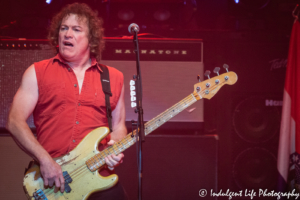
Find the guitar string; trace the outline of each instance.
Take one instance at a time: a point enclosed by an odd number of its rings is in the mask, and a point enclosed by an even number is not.
[[[147,126],[151,126],[151,124],[156,124],[157,126],[156,120],[159,118],[165,118],[166,116],[168,117],[170,116],[169,111],[170,113],[171,108],[179,110],[180,111],[172,114],[171,118],[181,112],[183,110],[177,109],[183,106],[181,105],[183,104],[189,106],[190,103],[194,103],[196,100],[193,102],[191,102],[189,101],[194,99],[193,93],[180,102],[176,104],[169,109],[152,120],[151,121],[153,122],[148,123]],[[118,146],[120,143],[126,147],[130,147],[136,141],[132,141],[136,139],[131,137],[132,132],[131,134],[128,134],[123,140],[118,143],[116,145],[117,149],[121,152],[122,151]],[[86,170],[89,169],[85,167],[82,169],[87,169],[76,172],[75,170],[69,174],[72,174],[73,179],[79,178],[80,177],[86,174],[87,172],[90,173],[90,170]],[[110,153],[112,152],[109,150],[113,149],[114,151],[114,146],[112,146],[107,149],[104,150],[108,151]],[[94,160],[96,156],[97,158],[100,153],[101,155],[101,152],[90,158]],[[136,134],[136,130],[135,131],[134,129],[133,134]],[[126,141],[126,143],[123,142],[122,141]],[[107,155],[105,152],[103,153],[106,155]],[[77,174],[74,174],[75,173]]]
[[[149,121],[149,123],[146,123],[146,126],[150,126],[151,130],[150,133],[157,128],[165,122],[158,124],[157,124],[157,120],[159,120],[159,118],[163,118],[166,117],[166,120],[164,121],[170,120],[167,118],[171,115],[169,115],[169,111],[173,109],[178,109],[179,112],[174,113],[174,114],[170,119],[181,112],[184,108],[183,107],[181,111],[180,108],[183,106],[180,106],[184,103],[186,105],[186,100],[187,101],[188,101],[187,103],[190,104],[190,105],[187,105],[187,107],[191,105],[193,104],[193,103],[197,101],[195,95],[196,95],[195,92],[193,93],[184,99],[182,100],[178,103],[174,105],[170,108],[156,117]],[[224,85],[226,81],[220,81],[220,84],[211,86],[211,88],[209,88],[209,91],[213,90],[217,87],[219,86],[223,86]],[[200,95],[201,100],[205,94],[205,90],[204,90],[196,94]],[[190,102],[191,99],[196,101],[194,101]],[[179,110],[178,108],[179,106]],[[155,127],[154,125],[155,123]],[[160,125],[158,126],[156,125]]]
[[[86,166],[86,164],[85,164],[81,166],[81,169],[79,169],[79,172],[77,168],[75,175],[74,172],[75,170],[69,173],[72,174],[73,174],[71,178],[72,178],[73,181],[75,181],[75,180],[78,176],[79,175],[85,172],[90,172],[90,171]],[[50,195],[54,193],[55,195],[54,190],[55,189],[49,189],[48,191],[44,192],[45,194]]]
[[[161,118],[167,118],[171,116],[171,118],[178,114],[184,109],[183,107],[188,106],[189,102],[188,103],[186,102],[194,99],[195,98],[190,95],[194,95],[193,94],[189,95],[189,96],[182,100],[178,103],[174,105],[170,108],[160,115],[159,115],[152,120],[147,123],[147,126],[154,126],[154,123],[157,126],[157,125],[161,125],[165,122],[164,120],[161,124]],[[174,113],[172,114],[168,113],[170,112]],[[154,127],[155,129],[159,127],[157,127]],[[181,105],[184,104],[184,106]],[[170,119],[165,119],[168,120]],[[182,110],[181,109],[182,107]]]
[[[76,169],[69,173],[69,175],[71,178],[78,173],[80,173],[83,169],[87,168],[86,164],[84,164],[82,165]],[[91,156],[90,161],[91,159],[95,162],[92,163],[96,163],[100,161],[97,160],[103,159],[104,160],[103,155],[101,152],[99,153],[98,153],[92,157]],[[105,162],[106,161],[102,161],[104,162],[103,164],[102,162],[100,166],[98,165],[99,168],[104,165]],[[69,176],[67,175],[63,177],[66,178],[66,176]],[[107,153],[103,153],[106,155],[107,155]],[[100,153],[101,155],[99,159],[99,157]],[[125,139],[128,141],[128,138]],[[112,154],[111,150],[110,153],[111,154]],[[109,149],[111,148],[110,146]],[[126,144],[125,145],[126,147]],[[95,159],[96,158],[98,159]]]
[[[154,127],[154,130],[176,115],[183,111],[185,109],[180,105],[185,104],[183,105],[187,107],[191,105],[198,100],[195,99],[194,93],[192,93],[192,94],[182,100],[154,118],[147,123],[146,122],[147,129],[149,126],[153,126],[154,123],[157,127]],[[86,165],[88,164],[83,164],[76,169],[71,172],[70,172],[69,176],[73,176],[70,178],[74,179],[79,178],[79,177],[87,172],[91,172],[90,171]],[[127,143],[128,144],[129,144],[127,148],[131,146],[132,144],[128,143],[129,142],[127,141],[132,141],[131,134],[136,134],[136,130],[135,130],[129,134],[124,138]],[[99,162],[97,162],[98,159],[99,161],[98,155],[103,153],[106,155],[104,151],[107,150],[110,154],[109,150],[106,149],[101,152],[97,154],[90,158],[87,162],[91,159],[93,159],[95,164]],[[166,118],[161,124],[161,122],[157,124],[157,120],[161,120],[157,118]],[[174,112],[175,107],[179,111],[175,113]],[[171,109],[174,114],[174,115],[169,114]],[[204,94],[205,94],[205,91],[199,93],[202,95]],[[109,148],[114,150],[114,145]],[[213,89],[219,85],[217,85],[210,88]],[[121,153],[123,151],[118,148],[118,149]],[[100,163],[102,164],[99,168],[105,164]],[[123,140],[117,143],[118,144],[123,141]],[[51,191],[50,189],[50,194],[48,195],[51,195]],[[54,188],[52,192],[53,194],[54,190]],[[194,100],[195,101],[190,101],[190,100]],[[126,148],[126,144],[125,142],[125,146]],[[95,159],[97,156],[97,160]],[[63,177],[65,178],[67,175]],[[202,96],[201,95],[201,99],[202,99]],[[121,144],[124,145],[122,142]],[[182,110],[179,109],[182,108]],[[134,144],[135,140],[133,143]],[[49,192],[44,192],[47,193]]]
[[[79,179],[87,174],[91,173],[91,171],[87,168],[86,168],[82,171],[80,172],[82,173],[75,174],[77,175],[72,178],[75,182],[77,178],[78,179]],[[47,195],[54,195],[57,193],[54,193],[54,189],[50,190]],[[74,187],[73,189],[75,189]],[[49,197],[48,199],[50,199]]]
[[[190,104],[194,102],[191,102],[194,98],[193,94],[190,95],[178,103],[171,107],[172,108],[177,110],[177,112],[172,114],[174,115],[172,116],[171,117],[171,118],[182,111],[181,110],[180,108],[182,107],[182,110]],[[158,125],[162,125],[161,124],[157,124],[157,122],[156,122],[158,118],[166,118],[166,115],[168,118],[171,114],[168,112],[172,109],[168,109],[170,110],[167,110],[163,113],[151,120],[152,122],[149,123],[145,126],[150,126],[154,124]],[[74,180],[83,176],[87,173],[90,173],[90,171],[85,168],[83,168],[87,170],[82,170],[74,174],[74,171],[70,172],[71,175],[72,173],[72,179],[74,179]],[[130,139],[127,135],[125,138],[126,143],[124,144],[130,146],[132,145],[128,144],[128,141],[131,141],[131,137]],[[95,160],[95,156],[96,158],[101,152],[98,154],[97,154],[91,158],[91,159]],[[105,149],[108,151],[114,148],[112,147],[109,149]],[[117,149],[121,152],[122,150],[119,148]],[[54,191],[55,190],[51,191],[53,193]],[[103,152],[104,154],[106,153],[104,152]],[[119,144],[121,143],[116,143]],[[122,141],[124,141],[123,139]],[[117,144],[116,146],[118,146]],[[77,169],[76,171],[78,171]]]
[[[69,173],[70,177],[70,178],[75,179],[80,175],[85,172],[85,168],[87,172],[89,172],[91,171],[86,169],[88,169],[86,165],[87,164],[85,164],[81,166]],[[101,152],[97,154],[89,159],[91,161],[92,159],[93,163],[97,163],[99,160],[99,156],[101,154],[102,154],[101,158],[102,157],[103,160],[103,153],[101,153]],[[45,192],[47,194],[52,193],[55,191],[53,190],[47,190],[49,191]],[[103,166],[102,162],[100,166],[98,164],[98,168],[99,167]],[[107,154],[108,153],[104,153],[106,156]],[[64,179],[66,176],[68,175],[64,176]],[[104,162],[105,164],[105,161]]]
[[[51,194],[53,190],[54,193],[54,188],[48,188],[42,191],[46,194],[49,194],[49,191]],[[76,169],[78,172],[78,168],[81,172],[85,167],[85,165],[82,165]],[[67,175],[62,178],[66,179]],[[80,168],[81,166],[81,170]],[[70,178],[72,178],[71,176]],[[46,190],[48,191],[45,191]]]
[[[156,121],[156,119],[161,118],[161,117],[167,115],[165,114],[169,114],[166,112],[169,112],[171,110],[176,109],[174,108],[179,109],[175,107],[179,107],[179,105],[183,102],[188,99],[190,99],[191,95],[190,95],[188,96],[179,102],[168,109],[151,120],[150,119],[149,123]]]
[[[85,175],[90,173],[90,169],[89,171],[87,167],[86,170],[82,171],[81,173],[76,175],[77,176],[72,179],[76,180],[74,179],[80,179],[82,177],[87,176]],[[54,198],[57,198],[55,196],[56,194],[61,195],[58,193],[54,193],[54,190],[53,190],[47,195],[49,195],[49,199],[47,196],[48,200],[54,199],[52,198],[56,199]],[[76,188],[72,188],[75,190],[76,190]],[[53,198],[51,197],[53,196]]]
[[[189,100],[194,98],[193,96],[189,95],[189,96],[180,102],[171,107],[172,109],[172,107],[176,108],[179,112],[175,113],[178,114],[181,110],[176,107],[183,107],[179,104],[184,104],[184,106],[189,106],[187,105],[191,103],[190,102],[186,102],[186,100],[190,101]],[[89,172],[89,170],[84,171],[84,169],[88,169],[84,167],[84,168],[78,171],[79,170],[75,170],[69,173],[71,177],[71,173],[73,179],[79,178],[81,174],[82,175],[86,173],[84,172]],[[156,124],[157,126],[156,119],[160,117],[161,118],[165,118],[166,116],[170,116],[168,112],[170,111],[168,110],[166,110],[166,111],[152,120],[154,124]],[[95,156],[96,158],[99,154],[94,155],[91,159],[95,160]],[[125,141],[129,142],[128,141],[129,138],[125,137]],[[50,194],[54,192],[54,190],[49,192],[51,193]],[[151,123],[148,124],[146,124],[151,126]],[[120,151],[122,151],[119,148],[117,149]],[[130,144],[129,146],[131,146]],[[82,166],[84,166],[83,164]],[[172,116],[171,117],[172,119]],[[126,147],[126,144],[125,145]],[[105,152],[104,153],[105,155]]]
[[[98,163],[100,162],[101,164],[100,166],[98,165],[99,168],[105,164],[104,156],[105,158],[107,155],[114,154],[112,153],[118,154],[119,152],[116,153],[115,147],[119,147],[118,146],[119,143],[116,143],[116,145],[111,146],[100,152],[96,154],[87,161],[88,162],[93,161],[93,163]],[[78,168],[68,174],[71,176],[72,176],[76,174],[78,170]],[[128,142],[126,143],[130,143],[130,139],[125,137],[125,140]],[[85,164],[79,167],[85,166],[84,167],[85,169],[86,165],[87,164]],[[123,146],[126,146],[127,144],[122,143]],[[121,152],[120,148],[116,148]],[[100,159],[101,160],[103,161],[101,163]],[[81,169],[79,168],[79,170],[83,170]],[[110,151],[113,150],[114,152]],[[108,154],[107,152],[108,150]]]
[[[63,177],[67,180],[66,177],[69,175],[70,178],[72,178],[76,176],[76,174],[80,173],[81,172],[85,169],[87,169],[87,168],[86,164],[84,164],[80,166],[68,174]],[[46,192],[44,192],[48,194],[50,191],[50,193],[53,191],[49,190]],[[93,157],[92,158],[93,160]]]
[[[191,102],[187,102],[185,101],[189,101],[195,97],[191,96],[192,95],[194,94],[192,94],[174,106],[172,107],[178,107],[182,106],[180,104],[188,105]],[[125,147],[129,146],[127,147],[131,146],[129,142],[127,141],[132,141],[131,138],[127,137],[125,137],[125,139],[126,143],[122,142],[122,141],[124,141],[123,139],[121,142],[121,144],[125,146]],[[97,154],[90,159],[93,159],[94,163],[98,163],[100,161],[96,161],[99,160],[99,157],[98,157],[99,153]],[[161,113],[160,117],[166,117],[164,116],[169,115],[168,110],[164,112],[163,115]],[[106,150],[111,153],[110,149],[114,149],[112,150],[116,149],[112,146],[107,149]],[[76,172],[75,169],[74,171],[69,174],[73,176],[77,173]],[[121,152],[122,150],[119,148],[117,149]],[[102,157],[104,156],[100,156],[100,160],[101,158]],[[159,118],[157,117],[155,118],[153,119],[155,119]],[[154,122],[152,123],[155,123],[155,120],[153,120]],[[151,123],[148,124],[151,126]],[[97,157],[98,159],[94,159]],[[178,111],[176,114],[179,113]],[[181,109],[176,109],[179,110]],[[106,155],[105,152],[104,154]],[[118,146],[117,144],[116,146]],[[79,170],[78,172],[80,172]],[[133,142],[132,143],[133,145]],[[102,166],[102,163],[101,164]]]
[[[78,171],[79,170],[75,170],[69,173],[72,174],[72,178],[75,179],[79,178],[81,174],[82,175],[87,174],[85,173],[90,171],[88,170],[82,170]],[[51,193],[50,194],[47,192],[48,195],[50,195],[54,193],[55,196],[54,190],[53,190],[49,192]],[[98,154],[97,154],[91,158],[94,160],[95,160],[95,156],[97,157]],[[165,114],[163,115],[161,115],[161,117],[165,117],[164,115],[166,115],[167,113],[166,111]],[[76,176],[74,176],[74,171],[77,171],[76,174]],[[129,138],[125,137],[125,139],[127,142]],[[186,102],[183,101],[184,105],[186,105]],[[179,105],[181,104],[177,104],[177,106]],[[88,168],[84,168],[82,169],[86,169]],[[77,173],[79,172],[81,171],[81,173]],[[118,150],[122,151],[119,149],[118,149]]]
[[[73,177],[71,178],[74,179],[75,179],[85,172],[84,169],[88,169],[84,167],[86,166],[84,165],[80,166],[79,169],[78,171],[78,168],[68,174]],[[178,103],[171,107],[172,109],[174,106],[174,110],[176,108],[179,112],[176,112],[176,114],[174,116],[180,112],[180,108],[179,110],[177,107],[181,107],[181,104],[187,105],[190,103],[187,104],[186,101],[195,98],[192,96],[190,96],[194,94],[192,94],[187,97]],[[162,113],[156,117],[152,120],[150,120],[154,122],[146,124],[148,125],[148,126],[155,123],[156,125],[156,121],[158,117],[163,118],[167,115],[169,115],[168,110],[167,110],[163,113]],[[90,158],[95,162],[93,163],[98,163],[95,157],[98,157],[99,154],[101,154],[101,152]],[[132,139],[128,137],[129,133],[126,138],[125,136],[125,141],[128,141],[126,142],[127,144],[129,140],[130,142]],[[49,192],[44,192],[48,195],[50,191],[50,194],[54,192],[54,190],[50,190]],[[131,146],[129,142],[129,144],[130,145],[126,144],[125,145],[126,148],[126,145]],[[120,148],[116,148],[121,152]],[[121,142],[117,143],[117,144],[121,144],[119,143]],[[132,132],[136,132],[136,129],[135,131]],[[113,146],[112,149],[114,149]],[[104,152],[103,152],[104,154],[106,153]],[[90,160],[89,158],[88,162]],[[108,151],[110,150],[109,148]],[[64,178],[66,177],[65,175]],[[117,146],[119,145],[115,145]],[[81,170],[80,168],[81,167]],[[89,173],[89,170],[88,171]]]

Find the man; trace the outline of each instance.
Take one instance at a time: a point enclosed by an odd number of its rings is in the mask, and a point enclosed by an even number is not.
[[[98,127],[107,126],[105,96],[102,90],[100,75],[102,70],[97,62],[100,58],[100,53],[103,46],[102,35],[103,37],[102,22],[92,10],[85,4],[74,3],[65,7],[53,18],[48,37],[52,46],[58,50],[58,54],[53,58],[35,63],[26,70],[21,81],[21,85],[14,98],[9,115],[7,126],[17,144],[39,164],[45,187],[54,187],[64,193],[64,180],[61,168],[52,158],[61,156],[73,150],[89,132]],[[113,132],[101,142],[104,147],[110,145],[126,136],[124,96],[123,74],[115,69],[108,66],[112,96],[110,100],[112,111],[112,126]],[[124,199],[124,192],[121,186],[119,184],[107,191],[92,195],[89,199]],[[123,161],[123,154],[107,156],[105,160],[109,170],[102,172],[108,174],[113,168]],[[26,121],[33,112],[37,133],[37,140],[33,135]]]

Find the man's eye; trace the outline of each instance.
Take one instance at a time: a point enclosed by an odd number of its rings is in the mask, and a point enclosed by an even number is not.
[[[79,29],[75,29],[76,33],[77,32],[81,31]]]
[[[66,27],[61,27],[60,30],[66,30]]]

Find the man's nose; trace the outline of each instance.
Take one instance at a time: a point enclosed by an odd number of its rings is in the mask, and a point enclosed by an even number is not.
[[[66,32],[65,37],[68,38],[72,38],[73,33],[72,30],[73,29],[68,29]]]

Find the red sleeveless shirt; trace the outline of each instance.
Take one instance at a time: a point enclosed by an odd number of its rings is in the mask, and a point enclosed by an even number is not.
[[[86,70],[80,95],[77,79],[73,71],[58,54],[53,58],[34,63],[38,85],[39,95],[38,101],[35,109],[33,113],[35,126],[37,131],[37,139],[49,154],[53,157],[58,157],[67,153],[76,147],[85,136],[95,128],[108,125],[106,114],[105,95],[103,92],[100,77],[101,68],[94,58],[92,58],[91,66]],[[119,99],[123,84],[123,74],[114,68],[108,67],[109,71],[112,96],[110,99],[111,108],[114,110]],[[100,143],[106,144],[109,141],[110,135]]]

